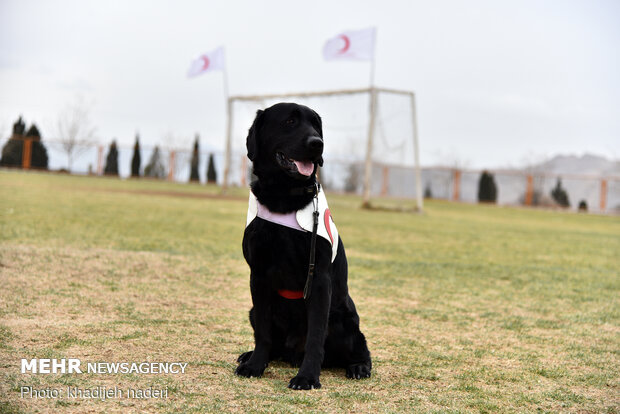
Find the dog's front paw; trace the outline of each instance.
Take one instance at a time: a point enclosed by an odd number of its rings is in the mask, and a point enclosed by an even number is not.
[[[267,365],[266,363],[262,366],[256,366],[247,362],[242,362],[236,369],[235,374],[240,376],[247,377],[261,377]]]
[[[346,377],[352,379],[360,379],[367,378],[371,376],[371,367],[370,362],[363,362],[365,363],[355,364],[349,365],[346,370]]]
[[[322,388],[318,378],[310,378],[301,375],[297,375],[297,376],[291,379],[288,388],[299,390],[304,390],[315,389]]]

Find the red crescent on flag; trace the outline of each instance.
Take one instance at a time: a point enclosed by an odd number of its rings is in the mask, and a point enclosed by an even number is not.
[[[345,35],[340,35],[339,37],[345,42],[344,47],[338,51],[339,54],[343,54],[347,52],[350,46],[350,39]]]
[[[204,62],[201,70],[205,70],[209,67],[210,63],[209,58],[206,56],[201,56],[201,60]]]
[[[324,215],[324,223],[329,236],[332,244],[334,243],[333,237],[330,226],[330,222],[331,214],[329,209],[326,209]]]

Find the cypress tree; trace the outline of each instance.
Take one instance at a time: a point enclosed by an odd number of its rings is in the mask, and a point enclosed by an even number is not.
[[[196,136],[192,156],[191,161],[190,182],[199,182],[199,174],[198,170],[199,164],[199,138],[197,134]]]
[[[110,146],[108,154],[106,158],[106,164],[104,170],[104,175],[112,175],[119,176],[118,169],[118,151],[117,146],[115,140],[113,140]]]
[[[20,167],[20,169],[22,165],[23,149],[23,142],[21,139],[17,139],[11,138],[4,146],[2,149],[2,156],[0,159],[0,166],[11,167]]]
[[[41,137],[40,133],[38,129],[35,124],[32,124],[31,126],[26,133],[25,136],[32,139],[40,141]]]
[[[478,192],[478,198],[479,202],[484,202],[495,203],[497,199],[497,187],[494,178],[492,174],[485,170],[482,173],[479,181]]]
[[[137,133],[136,136],[134,147],[134,151],[132,159],[131,168],[131,176],[134,177],[140,177],[141,156],[140,153],[139,135]]]
[[[25,124],[20,116],[17,121],[13,125],[13,132],[11,137],[2,150],[2,156],[0,160],[0,166],[15,167],[22,167],[23,145],[23,138],[25,130]]]
[[[207,169],[207,183],[210,183],[215,184],[217,181],[217,176],[214,161],[214,155],[211,153],[209,156],[208,164]]]
[[[26,128],[25,122],[24,124],[21,114],[20,116],[13,126],[13,137],[16,137],[23,136],[25,132],[25,126]]]

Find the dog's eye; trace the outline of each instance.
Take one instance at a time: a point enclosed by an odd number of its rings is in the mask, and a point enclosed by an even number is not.
[[[291,126],[295,124],[296,123],[296,119],[294,118],[290,118],[285,121],[286,125]]]

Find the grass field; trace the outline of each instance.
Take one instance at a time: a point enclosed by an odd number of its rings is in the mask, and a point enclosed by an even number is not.
[[[359,198],[329,195],[330,206],[348,253],[350,287],[373,358],[373,378],[357,382],[345,379],[343,370],[324,370],[321,376],[323,388],[306,393],[285,388],[296,370],[280,363],[270,365],[261,379],[238,378],[233,374],[238,354],[252,348],[252,331],[246,316],[251,305],[248,272],[240,250],[247,206],[246,190],[238,190],[228,199],[201,196],[217,194],[217,187],[0,171],[0,412],[453,412],[620,412],[620,218],[428,201],[424,215],[358,209]],[[188,362],[185,375],[99,374],[20,374],[20,358],[79,358],[84,362]],[[62,389],[68,387],[168,388],[168,399],[20,399],[21,386]]]

